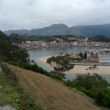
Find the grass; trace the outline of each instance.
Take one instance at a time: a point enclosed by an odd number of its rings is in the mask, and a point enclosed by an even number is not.
[[[10,84],[10,83],[5,76],[1,73],[0,74],[0,105],[4,106],[5,105],[11,104],[12,97],[13,95],[17,95],[18,94],[13,88]]]
[[[61,82],[48,77],[44,75],[40,74],[27,70],[20,68],[16,66],[11,66],[13,65],[5,64],[7,65],[9,69],[11,69],[17,78],[20,85],[24,91],[25,92],[32,95],[34,98],[36,102],[36,104],[38,104],[43,107],[44,110],[100,110],[100,108],[99,108],[95,105],[93,100],[92,99],[88,97],[84,94],[75,89],[72,89],[66,86]]]
[[[16,84],[13,85],[12,82],[14,81],[12,81],[5,76],[7,75],[4,75],[4,74],[0,72],[0,106],[4,106],[9,105],[14,107],[15,108],[17,109],[15,110],[41,110],[41,108],[35,104],[33,98],[30,96],[28,96],[29,94],[22,92],[22,91],[18,85]],[[16,83],[15,81],[14,83]]]

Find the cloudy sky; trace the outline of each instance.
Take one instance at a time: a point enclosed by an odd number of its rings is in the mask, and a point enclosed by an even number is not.
[[[110,23],[110,0],[0,0],[0,30],[20,29],[30,29],[43,27],[51,25],[51,24],[62,23],[66,24],[70,26],[80,25],[99,24],[103,24]]]

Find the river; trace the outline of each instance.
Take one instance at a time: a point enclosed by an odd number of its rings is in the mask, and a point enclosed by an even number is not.
[[[60,55],[62,52],[63,54],[70,53],[76,53],[88,51],[91,49],[89,48],[90,49],[86,48],[81,47],[83,48],[75,48],[59,49],[54,49],[52,48],[48,49],[42,48],[44,49],[37,49],[29,50],[28,52],[30,56],[30,59],[35,61],[38,65],[48,71],[52,71],[53,69],[46,63],[47,62],[42,60],[50,56]],[[80,72],[81,71],[83,73],[86,71],[87,73],[88,71],[85,70],[88,68],[86,67],[81,67],[80,65],[79,69],[76,65],[74,69],[67,72],[65,72],[66,76],[67,77],[65,78],[70,80],[75,78],[76,76],[76,72]],[[96,72],[100,74],[104,77],[110,82],[110,66],[106,67],[97,67],[100,69],[92,72],[95,72],[96,74]],[[92,47],[91,50],[93,49]]]
[[[71,53],[76,53],[88,51],[88,49],[86,48],[81,49],[83,48],[71,48],[63,49],[59,49],[53,48],[55,49],[52,48],[48,49],[44,48],[42,49],[37,49],[29,50],[28,52],[30,56],[30,59],[35,61],[38,65],[42,67],[48,71],[51,71],[52,69],[49,65],[41,61],[41,59],[45,58],[46,57],[52,56],[59,55],[62,53],[62,54]]]

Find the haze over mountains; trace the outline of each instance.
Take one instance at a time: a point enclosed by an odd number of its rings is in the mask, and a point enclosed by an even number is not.
[[[67,25],[63,24],[52,24],[51,26],[37,29],[27,30],[13,30],[5,31],[5,34],[10,35],[12,33],[22,34],[33,35],[45,36],[60,35],[74,35],[83,36],[92,37],[98,35],[103,35],[109,37],[110,37],[110,24],[96,25],[92,25],[80,26],[76,26],[68,27]]]

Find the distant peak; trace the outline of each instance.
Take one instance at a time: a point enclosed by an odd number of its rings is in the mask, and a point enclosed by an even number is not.
[[[49,27],[58,27],[67,28],[69,27],[65,24],[53,24]]]

